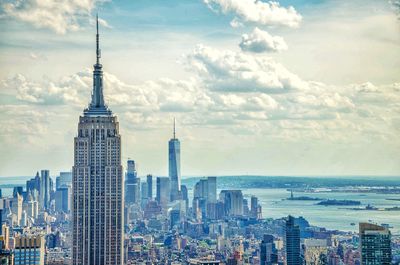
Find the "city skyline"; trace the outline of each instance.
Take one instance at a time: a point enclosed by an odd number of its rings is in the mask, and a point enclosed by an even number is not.
[[[102,3],[89,1],[87,6],[78,7],[66,2],[71,11],[51,10],[55,14],[60,14],[61,20],[44,21],[39,11],[49,12],[49,8],[41,4],[17,7],[12,4],[1,4],[1,31],[4,38],[0,43],[0,74],[1,144],[6,152],[1,153],[0,176],[33,175],[38,168],[49,168],[51,172],[70,171],[72,163],[72,146],[68,140],[74,137],[76,119],[90,94],[90,71],[86,70],[92,61],[92,29],[95,11],[99,11],[106,38],[104,45],[108,52],[103,58],[105,65],[105,97],[121,121],[121,134],[124,138],[123,159],[132,158],[137,162],[139,175],[151,174],[164,176],[168,175],[168,157],[166,146],[170,133],[170,122],[175,116],[180,124],[180,139],[185,147],[182,151],[182,176],[211,175],[398,175],[400,171],[397,108],[399,97],[399,59],[398,9],[387,1],[373,2],[332,3],[328,1],[280,1],[280,5],[271,7],[272,21],[258,16],[250,0],[247,9],[233,1],[212,0],[163,3],[155,0],[150,6],[141,1],[131,4],[112,1]]]

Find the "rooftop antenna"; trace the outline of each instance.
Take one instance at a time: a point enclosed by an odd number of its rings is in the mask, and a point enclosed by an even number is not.
[[[173,139],[176,139],[176,120],[174,116],[173,132]]]
[[[98,14],[96,14],[96,53],[97,59],[96,63],[99,64],[99,60],[101,56],[101,52],[99,46],[99,25]]]

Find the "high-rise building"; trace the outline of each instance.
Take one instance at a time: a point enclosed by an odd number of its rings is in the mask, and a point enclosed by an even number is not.
[[[220,198],[224,203],[225,209],[225,213],[230,216],[242,216],[243,214],[243,195],[241,190],[222,190],[220,194]]]
[[[169,142],[169,172],[170,184],[170,188],[171,194],[170,192],[171,200],[173,200],[171,201],[180,199],[181,174],[180,161],[180,142],[176,137],[176,129],[175,118],[174,120],[174,124],[173,137]]]
[[[147,204],[148,200],[149,200],[148,195],[147,182],[143,182],[142,184],[141,182],[141,198],[140,200],[142,209],[144,209]]]
[[[168,204],[170,200],[170,179],[166,177],[157,177],[156,182],[157,187],[156,188],[156,199],[159,204],[162,208],[165,208]]]
[[[288,219],[286,220],[285,229],[285,237],[284,244],[285,242],[286,260],[286,264],[289,265],[301,265],[302,263],[301,255],[300,242],[300,230],[299,226],[295,224],[295,220],[293,216],[288,216]]]
[[[391,264],[392,259],[391,248],[391,234],[388,228],[381,226],[373,224],[367,223],[360,223],[359,226],[360,243],[361,261],[361,265],[387,265]]]
[[[21,220],[22,216],[23,208],[23,197],[17,193],[15,198],[14,196],[10,201],[10,205],[11,211],[13,214],[12,224],[16,226],[20,225]]]
[[[71,189],[69,186],[65,186],[63,185],[56,190],[55,195],[55,207],[56,211],[61,212],[69,213],[69,212],[71,208]]]
[[[14,240],[14,265],[44,265],[45,244],[43,236],[38,235],[32,236],[34,235],[17,235]]]
[[[33,178],[29,180],[26,182],[26,186],[27,194],[30,192],[33,192],[35,189],[38,193],[40,190],[40,186],[41,182],[39,174],[39,172],[37,172],[35,178]]]
[[[215,177],[208,177],[207,180],[207,202],[210,203],[216,203],[217,199],[217,178]]]
[[[40,189],[39,193],[40,199],[40,207],[45,210],[49,209],[50,205],[50,201],[51,185],[50,174],[49,170],[41,170],[40,181]]]
[[[56,178],[56,189],[63,187],[72,186],[72,172],[60,172],[60,176]]]
[[[278,256],[276,247],[274,241],[274,237],[271,235],[265,234],[267,235],[264,235],[263,239],[260,245],[260,265],[273,265],[278,264]]]
[[[139,203],[140,199],[140,180],[137,176],[136,165],[134,160],[128,160],[127,163],[127,170],[125,184],[125,203],[128,207],[131,204],[135,203]]]
[[[152,199],[153,195],[153,176],[150,174],[148,174],[146,179],[147,183],[147,195],[149,199]]]
[[[117,118],[105,104],[103,94],[103,74],[100,59],[98,24],[97,20],[96,49],[97,59],[93,73],[93,90],[90,104],[79,118],[78,133],[74,141],[73,192],[72,216],[73,228],[73,265],[104,265],[108,264],[117,265],[123,264],[123,222],[124,200],[123,169],[121,163],[121,137],[119,133],[119,124]]]
[[[258,198],[254,196],[251,196],[250,214],[250,216],[253,218],[257,218],[258,208]]]

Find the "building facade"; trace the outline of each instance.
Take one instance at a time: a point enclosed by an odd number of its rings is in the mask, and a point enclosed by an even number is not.
[[[173,137],[169,142],[169,153],[168,151],[169,157],[169,167],[170,189],[170,193],[171,199],[172,201],[181,199],[180,198],[181,177],[180,158],[180,142],[176,137],[176,132],[175,119],[174,122],[174,128]]]
[[[389,230],[385,227],[373,224],[367,223],[360,223],[359,226],[360,241],[361,263],[363,265],[387,265],[391,264],[392,259],[391,242],[391,234]]]
[[[125,184],[125,203],[128,207],[131,204],[135,203],[139,203],[140,199],[140,180],[137,175],[135,160],[128,160],[127,163],[127,170]]]
[[[285,229],[285,241],[286,263],[288,265],[301,265],[302,263],[300,244],[300,230],[299,226],[295,224],[295,220],[293,216],[289,216],[286,222]]]
[[[19,235],[15,237],[14,256],[14,265],[44,265],[45,244],[43,236],[36,235],[38,236],[24,235]]]
[[[123,264],[123,212],[124,206],[123,171],[121,163],[121,137],[119,133],[119,124],[117,118],[105,104],[103,94],[103,77],[102,66],[99,61],[100,57],[98,26],[98,20],[96,37],[97,49],[97,60],[94,66],[93,79],[93,91],[90,105],[79,119],[78,134],[74,142],[73,191],[72,217],[73,227],[73,265],[118,265]]]

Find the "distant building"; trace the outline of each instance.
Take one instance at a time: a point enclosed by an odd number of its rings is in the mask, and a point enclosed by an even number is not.
[[[276,247],[274,241],[274,237],[271,235],[266,234],[268,235],[264,235],[263,239],[260,245],[260,265],[273,265],[278,264],[278,256]]]
[[[258,216],[258,198],[254,196],[251,196],[251,200],[250,204],[251,202],[250,209],[250,217],[255,218],[259,217]]]
[[[41,170],[40,181],[40,189],[39,193],[40,199],[40,205],[41,209],[47,210],[50,206],[50,202],[51,186],[50,171],[48,170]]]
[[[56,178],[56,189],[63,187],[72,186],[72,172],[60,172],[60,176]]]
[[[43,237],[39,235],[17,235],[14,240],[14,265],[44,265],[45,241]]]
[[[286,219],[285,230],[285,239],[284,244],[285,242],[286,260],[286,264],[289,265],[301,265],[302,263],[301,255],[300,242],[300,229],[298,225],[295,225],[295,219],[293,216],[289,216],[287,220]]]
[[[166,177],[157,177],[156,182],[157,187],[156,188],[156,199],[158,203],[161,207],[165,209],[167,206],[170,200],[170,179]]]
[[[388,228],[381,226],[373,224],[367,223],[360,223],[359,226],[360,243],[361,261],[361,265],[390,265],[392,260],[391,247],[391,234]]]
[[[169,168],[170,190],[170,195],[171,201],[178,200],[180,199],[181,178],[180,157],[180,142],[176,137],[176,126],[175,121],[174,119],[174,123],[173,138],[169,141],[168,145],[169,149],[168,148],[169,162]]]
[[[149,199],[153,198],[153,177],[150,173],[149,176],[148,174],[146,178],[147,186],[147,196]]]
[[[207,180],[207,203],[216,203],[217,199],[217,178],[215,177],[208,177]]]
[[[141,207],[143,210],[145,206],[146,206],[149,199],[148,196],[148,191],[147,184],[148,186],[147,182],[143,182],[142,184],[141,182],[141,190],[140,188],[141,193],[141,197],[140,201],[141,205]]]
[[[243,214],[243,195],[241,190],[222,190],[220,194],[220,198],[224,203],[225,211],[226,215],[231,216],[242,216]]]
[[[139,203],[140,199],[140,180],[137,175],[135,160],[128,160],[127,163],[127,170],[125,184],[125,204],[128,206],[133,203]]]
[[[170,218],[170,229],[172,229],[176,226],[179,226],[180,222],[181,214],[180,216],[181,211],[179,210],[174,209],[172,210],[171,210],[169,214]]]
[[[37,172],[35,177],[27,181],[26,184],[27,193],[31,192],[33,193],[35,191],[40,192],[40,188],[41,182],[39,174],[39,172]]]
[[[71,188],[68,186],[63,185],[56,190],[55,195],[55,207],[56,211],[61,212],[69,213],[71,209],[71,196],[72,196],[71,192]]]

